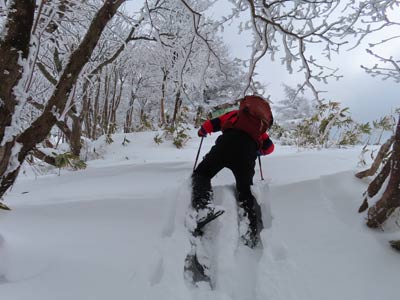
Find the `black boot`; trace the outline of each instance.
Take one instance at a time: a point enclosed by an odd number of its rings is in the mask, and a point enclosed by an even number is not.
[[[239,208],[238,212],[239,218],[239,229],[241,237],[245,245],[251,248],[256,247],[260,242],[260,233],[263,228],[263,224],[262,220],[261,209],[255,198],[252,196],[244,200],[239,200]]]
[[[195,173],[193,173],[192,178],[192,196],[191,200],[192,206],[196,210],[205,208],[210,204],[212,203],[213,198],[213,194],[211,184],[211,179],[202,175]]]
[[[192,176],[192,207],[196,210],[192,216],[195,221],[197,225],[193,229],[197,236],[202,234],[202,228],[207,224],[225,212],[221,207],[213,205],[213,194],[211,186],[211,180],[208,178],[198,174],[194,173]]]

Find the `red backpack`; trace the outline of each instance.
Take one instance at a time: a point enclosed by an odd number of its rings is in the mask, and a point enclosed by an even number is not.
[[[236,122],[233,123],[228,120],[225,125],[223,129],[232,128],[238,129],[243,131],[249,134],[253,139],[259,143],[261,135],[268,129],[272,126],[273,120],[272,112],[270,106],[268,102],[262,98],[258,96],[245,96],[242,102],[241,100]]]

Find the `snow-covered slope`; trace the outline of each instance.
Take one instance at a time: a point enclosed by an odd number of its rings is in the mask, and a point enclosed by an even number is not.
[[[216,280],[216,290],[190,289],[183,280],[183,263],[190,246],[184,222],[190,196],[189,180],[199,141],[195,136],[184,150],[178,150],[167,142],[156,147],[151,132],[129,135],[130,144],[122,146],[123,135],[115,136],[113,145],[97,144],[96,151],[102,158],[91,162],[86,170],[75,172],[62,171],[61,176],[51,175],[34,178],[21,177],[6,199],[13,211],[0,213],[0,300],[62,300],[157,299],[288,300],[320,300],[335,299],[368,300],[397,298],[400,290],[397,282],[400,268],[400,255],[389,248],[386,240],[400,237],[399,231],[375,232],[366,228],[362,215],[356,213],[367,183],[354,178],[359,149],[311,151],[298,152],[294,149],[278,146],[274,154],[262,159],[265,181],[261,181],[257,172],[253,191],[262,205],[265,229],[262,233],[264,250],[251,250],[239,244],[233,178],[228,170],[223,170],[213,181],[216,203],[226,208],[226,213],[209,225],[213,243],[210,251]],[[214,135],[205,140],[202,151],[204,155],[216,139]]]

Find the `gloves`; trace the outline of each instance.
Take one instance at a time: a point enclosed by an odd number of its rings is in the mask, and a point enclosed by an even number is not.
[[[198,136],[201,137],[206,137],[207,135],[207,133],[203,126],[201,126],[201,127],[198,131]]]
[[[256,150],[258,151],[256,152],[257,156],[263,156],[267,155],[267,154],[266,150],[262,149],[258,149],[260,150]]]

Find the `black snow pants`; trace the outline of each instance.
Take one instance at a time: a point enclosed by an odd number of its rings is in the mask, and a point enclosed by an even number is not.
[[[251,192],[250,186],[253,184],[253,178],[255,171],[255,163],[257,156],[257,151],[258,147],[256,142],[247,134],[239,130],[233,129],[228,129],[217,139],[215,144],[194,171],[192,177],[192,206],[197,209],[203,208],[212,201],[212,194],[211,179],[223,168],[228,168],[232,171],[236,181],[237,196],[238,204],[243,207],[253,210],[255,199]]]

